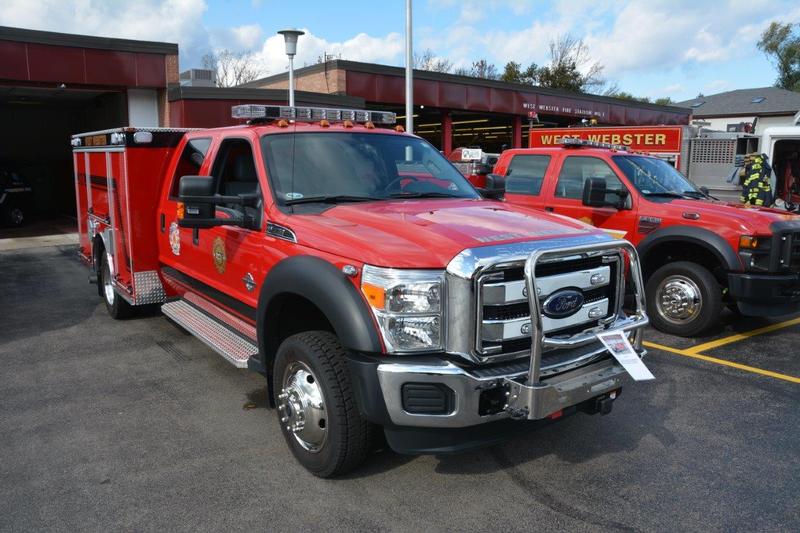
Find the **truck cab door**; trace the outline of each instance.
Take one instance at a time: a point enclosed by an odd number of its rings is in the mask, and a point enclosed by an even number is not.
[[[227,225],[200,230],[200,247],[205,265],[200,272],[211,287],[253,308],[257,307],[258,291],[264,276],[263,248],[265,244],[265,235],[262,229],[265,223],[262,187],[260,183],[253,142],[248,138],[227,138],[220,143],[211,168],[211,176],[215,179],[217,191],[220,195],[233,196],[244,194],[257,194],[261,199],[253,206],[243,206],[239,204],[220,205],[216,207],[216,218],[238,218],[245,214],[252,223],[246,227]]]
[[[632,194],[605,160],[596,156],[567,155],[561,161],[555,186],[548,189],[545,210],[568,216],[582,221],[607,231],[617,238],[632,238],[634,233],[636,218],[635,200]],[[584,183],[590,178],[605,179],[609,204],[616,203],[620,196],[620,192],[627,192],[626,200],[620,208],[610,206],[598,207],[585,206],[582,201]]]
[[[506,180],[505,185],[506,189],[505,193],[507,200],[511,203],[540,209],[544,207],[544,199],[542,191],[546,173],[551,162],[551,156],[542,154],[514,154],[511,159],[504,173]]]

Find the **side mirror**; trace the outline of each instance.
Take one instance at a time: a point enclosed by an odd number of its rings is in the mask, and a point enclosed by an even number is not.
[[[213,201],[214,195],[214,182],[213,178],[205,176],[184,176],[180,178],[179,187],[179,199],[184,205],[184,217],[179,221],[179,225],[183,227],[204,227],[206,226],[194,225],[190,223],[214,218],[215,205]]]
[[[245,194],[234,196],[223,196],[215,193],[215,183],[213,177],[201,176],[182,176],[179,183],[179,199],[184,205],[184,216],[178,222],[179,227],[196,228],[207,228],[225,225],[239,226],[249,228],[254,226],[253,217],[246,216],[226,218],[215,218],[216,205],[227,204],[239,204],[243,206],[253,206],[258,204],[258,194]]]
[[[495,174],[487,174],[485,180],[485,187],[479,189],[479,193],[486,199],[502,199],[505,193],[505,177]]]
[[[584,183],[582,199],[583,205],[594,207],[605,207],[609,205],[606,199],[607,189],[605,179],[599,178],[589,178]]]

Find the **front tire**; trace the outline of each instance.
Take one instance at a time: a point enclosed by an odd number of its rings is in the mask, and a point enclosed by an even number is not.
[[[107,310],[110,316],[115,319],[123,319],[132,316],[134,312],[134,308],[117,293],[114,287],[111,272],[109,258],[108,254],[103,253],[101,261],[100,280],[100,292],[105,304]]]
[[[680,261],[665,265],[654,272],[647,282],[646,293],[648,312],[652,325],[662,332],[678,336],[689,337],[702,333],[716,323],[722,310],[722,289],[709,270],[699,264],[685,261]]]
[[[273,370],[273,388],[276,392],[277,414],[284,437],[293,454],[300,463],[315,476],[326,478],[340,475],[352,470],[361,464],[370,450],[372,425],[364,419],[358,411],[346,363],[346,351],[334,334],[323,331],[311,331],[290,336],[279,346]]]

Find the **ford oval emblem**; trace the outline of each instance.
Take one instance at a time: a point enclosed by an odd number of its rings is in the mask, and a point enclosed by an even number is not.
[[[543,304],[543,314],[551,318],[564,318],[575,314],[582,306],[584,302],[584,297],[581,291],[570,289],[565,289],[556,292],[546,299]]]

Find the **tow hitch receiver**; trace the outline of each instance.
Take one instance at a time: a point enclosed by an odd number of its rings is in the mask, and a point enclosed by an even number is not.
[[[509,389],[505,409],[513,419],[524,420],[536,420],[545,418],[562,409],[602,395],[603,399],[598,399],[597,411],[606,414],[611,411],[613,400],[607,393],[618,390],[628,380],[627,373],[621,366],[607,360],[570,373],[563,379],[558,376],[548,381],[533,385],[528,385],[509,379],[504,380]]]

